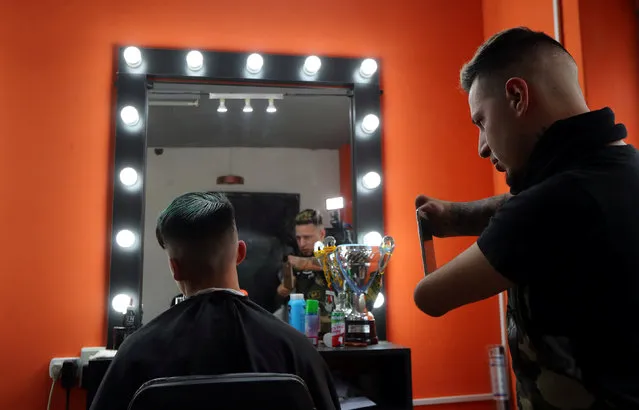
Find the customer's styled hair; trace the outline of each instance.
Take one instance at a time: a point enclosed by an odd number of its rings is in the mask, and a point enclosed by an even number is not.
[[[226,196],[220,193],[204,192],[193,192],[184,194],[174,199],[167,208],[162,211],[157,219],[156,234],[159,245],[164,248],[175,246],[188,250],[200,249],[211,245],[216,246],[225,242],[236,229],[234,208]]]
[[[305,225],[312,224],[316,226],[323,226],[323,219],[319,211],[312,209],[306,209],[297,214],[295,221],[295,225]]]
[[[478,48],[473,58],[462,67],[460,74],[460,84],[463,90],[468,93],[474,81],[479,77],[486,78],[496,76],[521,76],[522,71],[529,67],[539,56],[538,52],[562,52],[570,56],[566,49],[558,42],[543,32],[537,32],[525,27],[517,27],[497,33],[490,38]]]

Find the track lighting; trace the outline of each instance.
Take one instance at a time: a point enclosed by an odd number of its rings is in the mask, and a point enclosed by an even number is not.
[[[266,112],[271,113],[275,113],[277,110],[276,105],[275,107],[274,101],[273,99],[269,99],[268,108],[267,106]]]
[[[245,101],[245,105],[242,112],[249,113],[253,112],[253,109],[250,103],[250,99],[248,98],[246,98]]]
[[[225,104],[225,99],[221,98],[219,104],[218,109],[217,107],[217,112],[222,113],[224,113],[228,111],[228,110]]]

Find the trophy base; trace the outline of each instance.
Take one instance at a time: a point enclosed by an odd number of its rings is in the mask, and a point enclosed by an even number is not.
[[[358,319],[346,320],[345,346],[356,347],[363,347],[376,344],[379,342],[376,333],[375,322],[374,320]]]

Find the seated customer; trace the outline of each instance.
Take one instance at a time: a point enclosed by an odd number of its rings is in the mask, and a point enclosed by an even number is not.
[[[160,246],[167,251],[170,267],[177,285],[186,298],[144,326],[124,341],[108,370],[91,406],[91,410],[126,410],[136,391],[143,383],[154,378],[189,375],[216,375],[229,373],[264,372],[296,374],[304,380],[318,410],[340,408],[331,376],[323,359],[303,334],[279,320],[252,302],[240,291],[236,266],[246,257],[245,243],[238,240],[232,205],[224,195],[211,193],[187,193],[175,199],[159,216],[156,233]]]

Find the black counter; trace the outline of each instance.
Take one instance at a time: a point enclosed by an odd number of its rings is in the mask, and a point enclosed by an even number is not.
[[[409,348],[386,342],[381,342],[376,345],[365,347],[343,347],[339,348],[319,347],[318,351],[327,363],[334,377],[344,381],[357,389],[368,398],[377,403],[376,409],[397,410],[412,409],[412,394],[411,353]],[[96,391],[112,359],[108,358],[90,360],[83,372],[83,385],[87,390],[87,408],[88,410]]]

